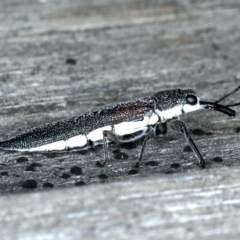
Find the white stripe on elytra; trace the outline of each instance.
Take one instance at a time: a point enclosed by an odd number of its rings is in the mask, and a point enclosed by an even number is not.
[[[110,125],[108,126],[102,127],[94,130],[87,135],[87,138],[92,141],[95,142],[102,140],[103,140],[103,131],[106,130],[111,131],[111,129],[112,129]]]
[[[43,145],[38,147],[30,148],[29,151],[51,151],[64,150],[68,148],[81,147],[85,146],[87,143],[87,139],[85,135],[77,135],[79,136],[75,136],[64,141],[64,140],[59,141],[48,144]]]
[[[138,131],[145,130],[148,125],[152,125],[156,123],[158,120],[158,119],[157,115],[153,114],[150,118],[146,116],[144,117],[142,121],[140,121],[124,122],[114,125],[114,131],[117,135],[121,136],[130,134],[134,133]]]
[[[32,151],[30,152],[39,151],[54,151],[64,150],[70,148],[83,147],[88,144],[88,140],[90,140],[94,142],[96,142],[103,139],[103,130],[111,130],[111,126],[104,126],[106,127],[99,128],[90,132],[87,136],[85,135],[78,135],[73,137],[66,140],[63,140],[40,146],[28,149],[22,149],[22,151]]]
[[[112,129],[110,125],[109,126],[105,126],[94,130],[87,134],[87,136],[85,135],[81,135],[75,136],[66,140],[63,140],[40,146],[28,149],[22,149],[22,151],[45,151],[64,150],[69,148],[82,147],[86,146],[89,140],[93,141],[95,146],[97,144],[102,140],[103,140],[103,130],[107,130],[111,131]],[[142,121],[123,122],[118,124],[114,125],[114,131],[117,135],[121,136],[131,134],[139,131],[143,131],[142,134],[137,135],[134,139],[130,139],[132,140],[136,139],[144,135],[147,129],[148,124],[149,125],[153,125],[157,122],[159,118],[156,114],[151,114],[153,115],[149,118],[148,116],[144,117]]]

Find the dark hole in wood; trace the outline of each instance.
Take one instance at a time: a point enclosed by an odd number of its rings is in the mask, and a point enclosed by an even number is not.
[[[55,185],[49,182],[46,183],[44,183],[43,186],[45,188],[53,188],[54,186]]]
[[[219,157],[215,157],[212,159],[213,161],[218,163],[223,162],[223,159]]]
[[[80,175],[82,173],[82,169],[80,167],[76,166],[75,166],[73,167],[72,167],[70,171],[72,175],[73,174],[76,175]]]
[[[185,146],[183,151],[186,152],[192,152],[192,148],[191,150],[190,146]]]
[[[98,175],[98,178],[104,180],[108,179],[108,177],[105,173],[101,173],[103,174]]]
[[[172,165],[171,163],[171,168],[175,168],[174,169],[180,168],[181,165],[178,163],[173,163]]]
[[[17,164],[18,163],[21,163],[28,162],[28,158],[26,157],[20,157],[16,159]]]
[[[194,129],[192,132],[192,134],[199,136],[205,135],[205,131],[204,131],[200,129]]]
[[[37,188],[37,182],[35,180],[31,179],[27,180],[23,183],[22,188],[27,189],[33,189]]]
[[[76,65],[77,61],[76,59],[71,58],[67,58],[66,60],[66,64],[72,65]]]
[[[139,173],[140,172],[134,169],[132,169],[128,172],[130,176],[131,175],[135,175]]]
[[[2,174],[0,175],[5,176],[9,176],[8,172],[6,171],[4,171],[0,173]]]
[[[236,133],[240,133],[240,127],[237,127],[236,129]]]
[[[70,178],[70,174],[66,173],[63,173],[61,177],[65,179],[66,179]]]
[[[76,181],[75,186],[84,186],[85,184],[85,182],[83,181],[78,181],[80,182],[77,182]]]
[[[158,163],[157,162],[152,160],[153,161],[148,161],[144,164],[147,166],[152,166],[150,167],[157,166],[158,166]]]

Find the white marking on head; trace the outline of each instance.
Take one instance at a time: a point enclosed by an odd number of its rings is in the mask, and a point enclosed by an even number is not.
[[[194,95],[190,94],[192,95],[187,96],[186,101],[186,103],[177,105],[176,106],[169,109],[160,111],[158,109],[156,112],[159,116],[161,118],[161,122],[165,122],[166,121],[174,118],[178,118],[180,115],[198,110],[203,109],[203,108],[200,104],[199,98]]]
[[[184,113],[186,113],[194,111],[201,109],[202,109],[204,108],[200,105],[199,100],[199,98],[196,99],[198,100],[197,103],[194,105],[190,105],[192,104],[185,103],[182,108]]]

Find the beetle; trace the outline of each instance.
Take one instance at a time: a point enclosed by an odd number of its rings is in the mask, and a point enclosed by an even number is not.
[[[144,138],[139,156],[134,166],[135,168],[139,168],[139,164],[143,159],[144,152],[146,147],[147,141],[155,136],[159,124],[163,124],[165,127],[168,126],[175,131],[183,134],[187,142],[198,160],[200,167],[204,168],[205,162],[200,152],[191,137],[184,122],[179,119],[180,115],[202,109],[215,110],[223,113],[231,117],[235,117],[235,111],[229,108],[240,105],[240,103],[236,103],[228,105],[224,105],[218,104],[223,100],[239,90],[239,85],[235,90],[225,95],[217,101],[213,102],[205,101],[201,101],[195,92],[190,89],[177,89],[161,91],[151,96],[144,97],[140,99],[115,104],[96,111],[86,113],[82,115],[50,123],[30,129],[8,140],[0,142],[0,148],[7,150],[35,152],[57,151],[75,148],[79,148],[80,150],[89,148],[99,144],[103,144],[104,160],[101,164],[103,167],[110,159],[108,145],[109,142],[117,142],[121,143],[133,141],[140,138]]]

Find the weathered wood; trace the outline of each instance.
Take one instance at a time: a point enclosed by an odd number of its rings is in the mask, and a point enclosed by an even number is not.
[[[5,207],[0,210],[1,228],[1,239],[105,239],[146,239],[228,239],[238,239],[240,232],[240,214],[239,210],[240,200],[240,187],[239,178],[240,170],[227,167],[207,170],[181,174],[163,175],[141,179],[134,179],[101,185],[94,185],[78,188],[72,188],[20,195],[6,196],[0,198],[0,205]],[[231,170],[231,177],[228,176]]]
[[[204,100],[216,100],[239,85],[240,28],[239,0],[223,1],[219,0],[190,2],[186,1],[76,1],[11,1],[0,2],[0,140],[4,140],[34,126],[80,114],[113,103],[150,95],[161,90],[171,88],[193,88]],[[183,136],[170,132],[166,136],[158,138],[148,144],[145,157],[147,165],[143,164],[139,173],[135,175],[128,173],[138,155],[141,142],[121,146],[111,145],[113,159],[104,173],[96,166],[96,162],[102,159],[102,146],[83,152],[74,152],[43,154],[32,153],[0,152],[0,193],[4,196],[0,198],[0,219],[1,239],[33,239],[38,237],[44,239],[103,239],[111,237],[122,239],[182,239],[238,239],[240,218],[239,204],[240,198],[238,179],[240,163],[239,134],[239,114],[233,119],[218,113],[207,111],[201,111],[183,117],[196,143],[207,162],[205,170],[199,169],[196,159],[188,150]],[[239,93],[225,102],[239,101]],[[40,190],[51,187],[62,188],[45,192]],[[127,154],[128,159],[121,159],[119,151]],[[82,188],[68,188],[72,185],[87,185]],[[108,184],[92,184],[101,182]]]

